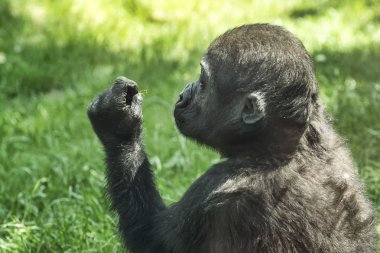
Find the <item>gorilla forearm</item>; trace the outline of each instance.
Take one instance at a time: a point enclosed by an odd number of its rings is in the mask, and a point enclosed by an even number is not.
[[[119,219],[119,227],[128,248],[132,249],[143,249],[147,241],[152,241],[149,237],[149,231],[152,227],[152,219],[159,211],[164,209],[165,206],[154,184],[152,173],[148,159],[141,146],[141,143],[136,142],[122,145],[114,149],[106,148],[107,174],[107,180],[108,192],[111,199],[113,209],[118,213]]]

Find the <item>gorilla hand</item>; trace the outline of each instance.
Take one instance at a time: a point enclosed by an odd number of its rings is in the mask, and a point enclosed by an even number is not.
[[[116,144],[126,142],[133,142],[138,138],[141,132],[142,112],[142,98],[140,93],[138,93],[137,84],[133,81],[125,77],[117,77],[113,86],[97,96],[89,107],[87,112],[92,124],[93,128],[97,135],[104,145],[111,144]]]

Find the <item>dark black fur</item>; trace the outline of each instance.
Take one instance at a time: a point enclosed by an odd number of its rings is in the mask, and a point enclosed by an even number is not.
[[[181,95],[175,110],[175,117],[178,128],[185,135],[217,150],[225,157],[223,161],[213,166],[190,187],[181,200],[169,207],[165,206],[154,184],[150,165],[141,140],[141,97],[134,82],[122,77],[117,79],[114,86],[96,98],[90,107],[88,113],[96,133],[104,145],[106,154],[108,187],[113,207],[119,215],[119,226],[127,248],[132,252],[173,253],[238,253],[257,252],[262,253],[309,252],[334,253],[345,252],[360,253],[375,252],[376,242],[375,215],[354,170],[350,156],[343,142],[334,131],[324,112],[320,99],[312,62],[301,42],[281,27],[264,24],[242,26],[231,30],[216,39],[207,50],[202,61],[202,72],[199,80],[187,86]]]

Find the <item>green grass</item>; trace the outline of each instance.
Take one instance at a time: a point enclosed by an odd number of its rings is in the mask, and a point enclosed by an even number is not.
[[[146,147],[156,174],[158,186],[167,204],[178,200],[193,180],[218,159],[218,155],[184,139],[175,128],[172,117],[173,105],[179,92],[187,82],[195,79],[199,71],[199,61],[204,50],[214,37],[227,29],[244,23],[267,22],[283,25],[300,37],[314,58],[322,97],[338,131],[346,138],[369,195],[376,208],[380,212],[380,2],[375,0],[307,1],[294,0],[284,1],[216,1],[134,0],[98,1],[0,0],[0,252],[121,252],[122,248],[116,230],[115,220],[103,195],[104,167],[102,149],[91,128],[86,116],[86,108],[94,96],[108,86],[117,75],[125,75],[139,83],[141,89],[146,91],[144,98],[144,122]]]

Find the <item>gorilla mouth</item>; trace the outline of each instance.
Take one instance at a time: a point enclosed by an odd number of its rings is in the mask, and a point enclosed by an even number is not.
[[[125,96],[126,105],[131,105],[133,98],[137,93],[138,95],[138,91],[137,86],[128,86],[127,89],[127,94]]]

